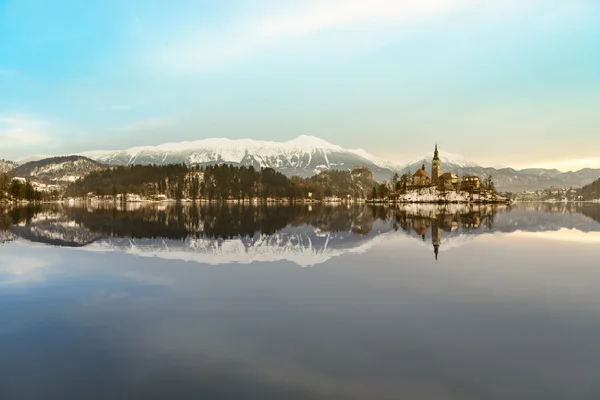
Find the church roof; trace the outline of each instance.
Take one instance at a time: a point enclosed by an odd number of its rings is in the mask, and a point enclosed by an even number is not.
[[[419,176],[429,177],[429,176],[425,170],[421,169],[418,169],[413,175],[413,177],[421,177]]]
[[[446,179],[450,179],[455,178],[453,179],[458,179],[458,176],[452,173],[448,172],[441,174],[439,178]]]

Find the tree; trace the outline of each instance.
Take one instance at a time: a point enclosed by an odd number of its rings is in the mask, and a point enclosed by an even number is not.
[[[389,189],[388,185],[384,182],[378,185],[378,189],[377,191],[380,198],[387,198],[389,195],[390,190]]]
[[[484,189],[494,192],[495,192],[495,187],[493,179],[491,175],[488,175],[484,181],[483,185]]]
[[[399,181],[400,177],[398,173],[397,172],[393,175],[392,180],[392,190],[398,190],[399,188]]]
[[[10,193],[14,200],[18,200],[22,198],[21,193],[22,195],[22,186],[20,182],[15,179],[11,181]]]

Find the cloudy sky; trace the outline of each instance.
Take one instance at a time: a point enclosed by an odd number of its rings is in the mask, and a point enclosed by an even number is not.
[[[600,165],[600,3],[596,0],[369,0],[252,0],[134,1],[122,0],[84,1],[0,0],[0,158],[15,159],[35,154],[62,154],[216,137],[288,140],[301,135],[314,135],[348,148],[362,148],[376,155],[402,163],[430,151],[436,140],[442,148],[486,165],[551,166],[567,169]]]

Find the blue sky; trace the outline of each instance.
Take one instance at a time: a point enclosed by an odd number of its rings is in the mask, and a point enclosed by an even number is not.
[[[0,158],[16,159],[34,154],[63,154],[216,137],[287,140],[303,134],[317,136],[348,148],[362,148],[376,155],[402,163],[429,151],[434,143],[486,165],[555,166],[565,169],[600,165],[597,151],[600,143],[600,2],[589,0],[554,1],[390,0],[298,0],[291,2],[265,0],[175,1],[0,1]]]

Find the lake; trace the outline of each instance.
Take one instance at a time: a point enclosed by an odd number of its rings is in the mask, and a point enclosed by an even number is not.
[[[0,208],[0,399],[592,399],[600,397],[600,205],[530,204],[513,206],[415,205],[380,207],[365,205],[322,205],[274,206],[134,204],[80,207],[48,206]]]

